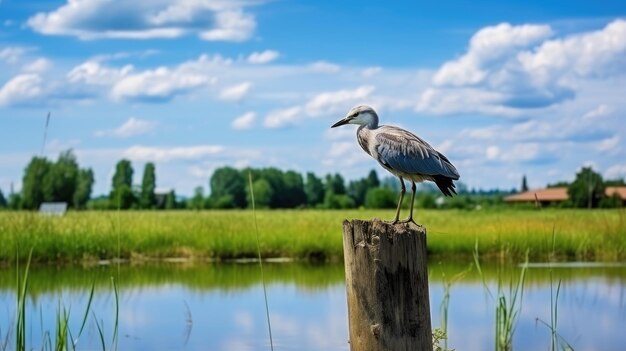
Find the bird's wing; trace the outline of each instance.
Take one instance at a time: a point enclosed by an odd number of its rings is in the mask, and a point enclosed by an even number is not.
[[[376,136],[378,159],[381,163],[393,169],[407,173],[434,176],[441,175],[454,179],[458,179],[459,175],[456,169],[445,156],[434,149],[427,142],[415,135],[405,130],[396,127],[384,126]]]

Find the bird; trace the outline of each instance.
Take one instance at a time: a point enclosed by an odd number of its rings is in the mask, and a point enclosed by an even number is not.
[[[416,188],[416,183],[427,181],[433,181],[443,194],[450,197],[456,194],[454,181],[460,178],[458,171],[448,158],[434,148],[424,140],[411,132],[395,126],[379,125],[379,117],[373,108],[367,105],[359,105],[349,110],[346,116],[331,126],[333,128],[349,124],[359,125],[356,134],[358,143],[364,151],[377,161],[383,168],[399,178],[401,186],[400,196],[395,216],[391,224],[399,223],[400,209],[406,190],[404,179],[411,181],[412,185],[412,195],[409,218],[401,223],[415,222],[413,218],[413,211]]]

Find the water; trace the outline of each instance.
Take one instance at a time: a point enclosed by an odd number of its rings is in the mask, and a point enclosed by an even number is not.
[[[161,263],[160,264],[55,268],[31,268],[27,316],[27,348],[39,349],[46,340],[46,330],[54,340],[56,311],[64,307],[70,310],[70,329],[75,335],[80,328],[92,283],[96,292],[86,328],[78,342],[78,349],[102,349],[96,321],[102,326],[107,349],[111,349],[115,319],[115,296],[111,282],[114,278],[120,287],[118,350],[269,350],[269,345],[262,289],[258,264],[189,264]],[[534,264],[528,270],[519,322],[514,334],[514,350],[550,350],[550,329],[537,322],[538,318],[550,324],[550,295],[551,285],[554,295],[559,279],[561,284],[558,308],[557,332],[577,350],[623,350],[626,340],[626,267],[620,264],[561,264],[553,267],[543,264]],[[265,264],[275,350],[349,350],[343,265],[311,265],[291,263]],[[487,293],[481,278],[469,263],[430,262],[430,290],[433,327],[441,327],[442,316],[440,307],[444,296],[444,283],[461,272],[466,272],[451,284],[448,311],[448,347],[458,350],[489,350],[494,348],[495,303]],[[10,346],[13,342],[16,296],[15,269],[0,269],[0,348],[8,335]],[[514,264],[501,268],[493,264],[483,264],[488,287],[495,293],[498,279],[505,285],[518,277],[520,268]]]

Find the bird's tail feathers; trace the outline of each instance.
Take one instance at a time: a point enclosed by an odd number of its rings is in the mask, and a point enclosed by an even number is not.
[[[451,178],[444,176],[439,175],[434,177],[434,181],[437,186],[444,195],[452,197],[452,196],[457,194],[455,190],[455,185],[452,178]]]

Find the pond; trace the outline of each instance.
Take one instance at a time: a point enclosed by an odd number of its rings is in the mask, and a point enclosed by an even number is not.
[[[54,340],[57,317],[64,308],[69,314],[69,328],[73,335],[78,335],[93,285],[95,293],[84,330],[78,341],[77,349],[102,349],[102,334],[106,349],[114,349],[115,322],[119,322],[117,350],[270,350],[263,292],[258,264],[224,263],[160,263],[136,265],[126,264],[83,267],[38,267],[30,269],[26,316],[26,345],[28,349],[39,349],[50,339]],[[626,264],[598,264],[563,263],[555,265],[531,264],[527,271],[519,319],[513,338],[514,350],[550,350],[551,331],[543,322],[551,325],[551,313],[557,305],[557,333],[576,350],[624,350],[626,338]],[[349,350],[343,264],[265,263],[264,269],[275,350]],[[494,348],[495,302],[486,289],[495,294],[499,280],[504,288],[518,279],[521,268],[517,265],[482,264],[483,276],[469,263],[431,261],[429,269],[432,326],[442,328],[444,296],[449,293],[447,308],[447,347],[459,350],[489,350]],[[16,268],[0,269],[0,348],[13,349],[15,335],[16,301]],[[119,299],[115,294],[112,279],[119,288]],[[554,302],[560,281],[558,301]],[[120,311],[116,319],[116,305]]]

